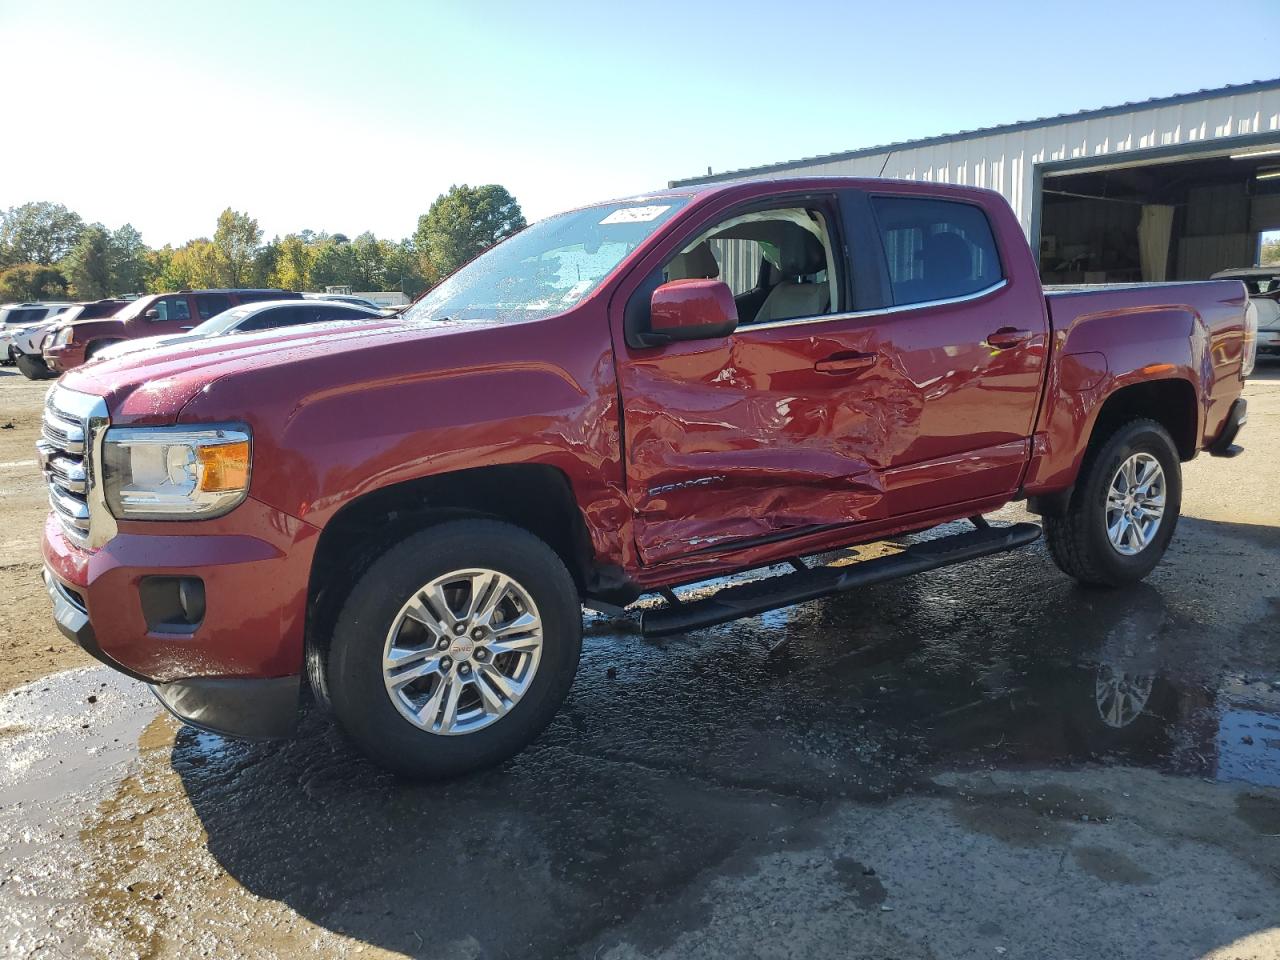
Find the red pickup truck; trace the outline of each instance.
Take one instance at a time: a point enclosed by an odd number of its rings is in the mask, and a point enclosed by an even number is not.
[[[104,361],[68,374],[50,394],[40,449],[53,507],[43,535],[47,585],[60,629],[99,659],[149,684],[172,712],[193,725],[244,738],[288,735],[308,689],[368,755],[409,776],[450,776],[515,753],[543,729],[566,694],[579,661],[582,605],[615,612],[648,592],[665,599],[644,608],[640,628],[651,635],[688,630],[1030,544],[1041,525],[988,526],[981,515],[1017,499],[1041,516],[1053,560],[1084,583],[1121,586],[1147,575],[1170,542],[1180,509],[1180,464],[1203,451],[1230,456],[1247,408],[1240,392],[1255,350],[1240,281],[1041,291],[1035,263],[1012,211],[995,192],[911,182],[821,178],[749,182],[667,192],[580,209],[537,223],[467,264],[400,316],[363,325],[291,330]],[[820,565],[811,558],[836,548],[924,531],[968,517],[972,531],[916,537],[902,551],[859,563]],[[670,588],[787,563],[794,571],[682,600]]]

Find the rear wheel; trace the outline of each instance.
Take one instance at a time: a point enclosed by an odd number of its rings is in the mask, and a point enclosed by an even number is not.
[[[1146,576],[1160,560],[1174,533],[1180,510],[1181,486],[1180,461],[1174,442],[1166,429],[1154,420],[1140,419],[1123,424],[1091,448],[1084,461],[1068,508],[1063,515],[1044,517],[1045,535],[1055,563],[1065,572],[1086,584],[1113,586],[1134,582]]]
[[[36,380],[50,379],[57,375],[49,369],[42,357],[19,353],[16,360],[17,367],[21,373],[29,379]]]
[[[457,520],[430,527],[386,551],[356,584],[338,617],[324,669],[333,710],[341,726],[371,759],[405,776],[427,779],[453,776],[491,765],[519,751],[543,730],[565,697],[577,669],[581,640],[581,612],[576,586],[558,555],[544,543],[518,527],[490,520]]]

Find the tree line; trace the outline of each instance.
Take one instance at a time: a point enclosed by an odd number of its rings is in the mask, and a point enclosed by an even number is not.
[[[437,198],[420,218],[414,235],[398,241],[379,238],[369,231],[352,238],[342,234],[303,230],[264,242],[262,229],[251,215],[228,208],[218,216],[212,235],[193,239],[180,246],[148,247],[131,223],[112,230],[100,223],[85,223],[80,215],[60,204],[44,201],[26,203],[0,212],[0,301],[55,299],[91,300],[111,296],[211,287],[277,287],[290,290],[322,290],[327,286],[343,284],[362,291],[401,290],[412,298],[491,245],[527,225],[518,203],[504,187],[494,184],[476,187],[455,185]]]

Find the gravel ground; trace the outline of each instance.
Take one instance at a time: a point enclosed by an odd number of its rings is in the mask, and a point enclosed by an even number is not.
[[[1251,381],[1245,455],[1229,461],[1201,458],[1185,468],[1184,518],[1168,556],[1146,584],[1121,592],[1084,591],[1057,573],[1042,546],[660,642],[645,641],[604,619],[590,621],[579,680],[562,714],[534,747],[500,768],[447,786],[405,786],[358,759],[322,717],[308,717],[295,741],[247,746],[177,727],[138,685],[89,662],[53,629],[39,577],[38,539],[45,508],[32,451],[44,388],[0,368],[0,932],[0,954],[16,957],[258,957],[327,956],[667,958],[685,957],[1280,958],[1280,506],[1280,365]]]

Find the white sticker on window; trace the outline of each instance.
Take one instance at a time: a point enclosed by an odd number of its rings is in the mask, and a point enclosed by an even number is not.
[[[618,209],[600,221],[600,225],[628,223],[648,222],[654,220],[669,209],[671,205],[653,205],[647,206]]]

